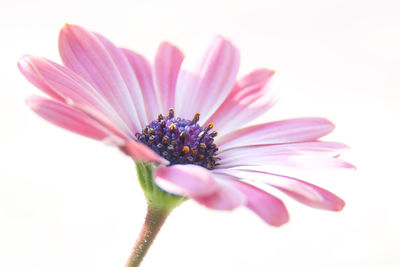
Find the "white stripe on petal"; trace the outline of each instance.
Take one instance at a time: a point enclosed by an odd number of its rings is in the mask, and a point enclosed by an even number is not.
[[[297,118],[260,124],[237,130],[227,134],[216,140],[216,142],[220,150],[225,150],[234,147],[254,145],[288,143],[310,141],[315,140],[329,133],[334,129],[334,125],[326,119],[322,118]]]
[[[314,185],[292,177],[260,171],[251,170],[235,169],[226,170],[217,170],[216,172],[233,176],[246,181],[250,181],[258,183],[265,183],[281,191],[296,200],[304,204],[314,208],[336,211],[341,211],[345,204],[344,201],[332,193],[324,189]]]
[[[223,102],[233,88],[239,65],[239,51],[230,42],[219,36],[215,38],[201,57],[196,57],[191,54],[185,57],[178,78],[175,99],[176,114],[183,118],[191,118],[196,111],[201,113],[200,124],[204,123],[217,109]]]
[[[108,136],[112,133],[102,125],[88,116],[84,113],[80,111],[74,109],[69,106],[59,102],[41,97],[37,96],[30,96],[26,101],[27,105],[35,112],[40,116],[46,120],[51,122],[58,126],[79,134],[98,140],[102,140]]]
[[[59,42],[59,48],[61,57],[65,65],[77,73],[91,84],[109,103],[129,127],[132,131],[136,131],[144,126],[146,122],[144,103],[137,80],[127,60],[120,49],[116,48],[113,44],[103,37],[93,34],[78,26],[71,25],[67,25],[60,31]]]
[[[51,96],[54,94],[58,95],[57,99],[61,98],[64,102],[68,101],[77,105],[87,107],[95,111],[108,119],[122,131],[127,135],[133,136],[133,132],[124,122],[99,92],[95,89],[86,81],[69,69],[49,60],[33,56],[24,56],[18,63],[19,68],[23,75],[29,79],[27,80],[35,80],[34,84],[47,93],[50,90],[55,93],[50,94]]]
[[[207,120],[206,124],[213,123],[220,134],[220,136],[223,136],[231,131],[239,128],[253,120],[265,112],[275,104],[276,98],[272,92],[268,83],[274,72],[266,69],[259,69],[250,73],[237,81],[234,87],[228,96],[222,104],[211,117]]]
[[[161,106],[163,114],[167,114],[169,109],[175,107],[175,96],[177,79],[184,56],[182,52],[178,48],[171,44],[166,42],[160,44],[155,57],[154,68],[154,79],[158,94],[159,99]]]

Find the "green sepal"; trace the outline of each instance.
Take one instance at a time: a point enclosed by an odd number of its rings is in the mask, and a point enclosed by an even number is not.
[[[136,168],[139,181],[141,186],[143,190],[149,206],[153,208],[169,211],[180,205],[182,203],[188,199],[186,197],[173,194],[169,193],[162,189],[154,183],[153,173],[158,164],[152,163],[147,163],[139,161],[135,161]]]

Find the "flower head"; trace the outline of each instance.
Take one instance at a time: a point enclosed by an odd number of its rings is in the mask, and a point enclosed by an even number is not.
[[[60,32],[59,47],[63,65],[36,56],[24,56],[19,62],[20,71],[30,82],[47,94],[50,98],[34,96],[27,99],[27,104],[42,117],[57,125],[82,135],[113,144],[141,164],[145,163],[158,186],[170,193],[190,198],[210,208],[222,210],[231,210],[240,206],[247,206],[269,224],[278,226],[288,221],[288,213],[282,201],[270,193],[256,187],[253,183],[265,183],[304,204],[316,208],[335,211],[343,209],[344,202],[333,194],[319,187],[287,175],[285,170],[304,168],[350,168],[354,167],[337,157],[348,147],[340,143],[319,141],[318,139],[330,133],[334,127],[330,121],[322,118],[302,118],[285,120],[242,127],[274,106],[276,99],[270,89],[269,82],[274,72],[267,69],[258,69],[236,81],[239,64],[239,52],[231,42],[221,37],[215,37],[203,55],[198,58],[191,55],[185,56],[176,46],[163,42],[159,47],[153,65],[144,57],[130,50],[117,47],[103,36],[73,25],[65,25]],[[257,166],[264,166],[260,171]]]

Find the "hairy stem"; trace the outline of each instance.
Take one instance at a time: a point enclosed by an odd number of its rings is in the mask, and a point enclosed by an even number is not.
[[[148,207],[146,218],[140,234],[138,238],[126,265],[126,267],[138,267],[142,261],[147,252],[161,228],[165,221],[171,211],[170,209],[164,209],[153,207],[150,204]]]

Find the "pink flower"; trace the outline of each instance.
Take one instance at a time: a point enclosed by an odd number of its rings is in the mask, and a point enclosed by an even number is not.
[[[278,226],[287,222],[289,217],[283,202],[273,195],[249,183],[264,183],[300,202],[311,207],[339,212],[345,203],[334,194],[319,187],[287,175],[286,171],[307,168],[350,168],[354,167],[337,157],[347,148],[344,144],[317,140],[333,131],[334,125],[324,118],[299,118],[260,124],[248,127],[240,128],[265,112],[276,102],[268,84],[274,72],[267,69],[258,69],[236,81],[239,64],[239,52],[233,44],[221,37],[215,37],[201,58],[186,56],[176,47],[168,43],[160,44],[153,65],[141,55],[127,49],[118,48],[103,36],[89,32],[79,26],[65,25],[60,32],[59,49],[64,66],[43,58],[25,55],[19,62],[20,71],[30,82],[47,94],[50,98],[34,96],[27,99],[27,104],[44,119],[76,133],[113,144],[137,161],[154,162],[157,166],[154,171],[154,180],[163,189],[171,193],[188,197],[210,208],[222,210],[231,210],[240,206],[246,206],[271,225]],[[263,171],[255,169],[263,165]]]

